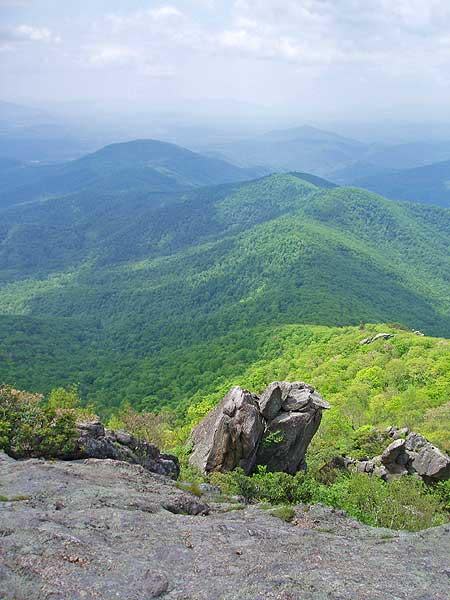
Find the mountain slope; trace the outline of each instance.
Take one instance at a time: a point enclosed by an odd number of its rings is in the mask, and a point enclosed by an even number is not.
[[[175,353],[185,348],[188,362],[190,349],[199,344],[214,346],[215,340],[227,335],[241,339],[254,327],[269,328],[297,322],[333,326],[379,321],[399,322],[433,335],[450,336],[450,301],[447,290],[450,277],[450,210],[390,201],[365,191],[350,188],[322,189],[294,174],[270,176],[253,182],[198,189],[173,195],[170,202],[142,197],[126,203],[105,193],[95,205],[84,194],[11,208],[3,213],[0,229],[0,343],[0,376],[28,389],[43,389],[42,370],[49,374],[47,385],[79,380],[87,397],[104,406],[145,399],[148,406],[158,406],[167,401],[167,384],[180,367]],[[207,369],[226,375],[223,360],[218,359]],[[247,350],[233,349],[240,356],[251,356],[252,333]],[[178,383],[170,394],[177,397]]]
[[[19,164],[8,169],[0,169],[0,208],[16,204],[88,190],[94,193],[109,191],[126,191],[144,189],[148,192],[157,192],[164,193],[183,190],[191,187],[246,180],[261,174],[261,170],[244,170],[217,159],[205,157],[175,145],[153,140],[138,140],[136,141],[111,145],[77,160],[57,165],[33,165]]]
[[[433,204],[450,208],[450,160],[439,163],[389,174],[382,174],[356,179],[355,184],[393,199],[415,201],[427,204]]]
[[[360,142],[314,128],[305,126],[287,130],[271,132],[252,139],[210,147],[210,151],[218,153],[236,164],[247,166],[263,165],[274,170],[285,171],[303,171],[326,177],[333,171],[358,159],[367,147]]]

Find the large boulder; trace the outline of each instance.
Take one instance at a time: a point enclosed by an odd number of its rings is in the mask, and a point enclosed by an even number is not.
[[[190,464],[207,473],[214,471],[228,472],[238,466],[242,468],[247,474],[251,472],[255,464],[257,450],[264,432],[265,422],[259,410],[256,396],[240,387],[233,387],[221,402],[194,430],[192,434],[193,451],[190,457]]]
[[[305,459],[306,451],[321,422],[322,410],[330,407],[313,387],[303,382],[274,382],[263,393],[260,400],[260,408],[267,421],[265,433],[259,448],[257,456],[257,464],[264,465],[271,471],[282,471],[292,474],[307,468]]]
[[[405,449],[409,457],[409,465],[411,470],[419,475],[426,481],[430,481],[445,480],[450,478],[450,457],[433,445],[421,435],[412,432],[407,437],[405,443]]]
[[[77,422],[77,438],[73,452],[61,458],[72,460],[83,459],[112,459],[140,465],[148,471],[176,479],[179,474],[179,468],[178,459],[174,456],[162,454],[156,446],[122,431],[111,431],[106,429],[100,421]]]
[[[329,406],[312,387],[302,382],[273,382],[264,391],[259,398],[253,394],[240,388],[233,388],[222,401],[197,427],[192,434],[193,450],[189,462],[205,473],[213,471],[229,471],[239,466],[248,474],[252,471],[256,464],[266,465],[269,470],[293,473],[306,467],[305,456],[308,445],[319,427],[322,411]]]

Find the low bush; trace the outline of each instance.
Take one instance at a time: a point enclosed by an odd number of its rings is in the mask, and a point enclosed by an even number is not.
[[[449,495],[450,485],[446,482],[433,488],[426,485],[420,480],[413,477],[404,477],[387,483],[378,478],[358,473],[350,474],[337,472],[333,483],[326,485],[309,474],[300,472],[292,476],[284,473],[270,473],[263,467],[259,467],[254,475],[249,477],[240,469],[225,474],[215,473],[210,478],[213,483],[220,486],[224,493],[243,496],[248,501],[266,502],[272,505],[314,504],[319,502],[329,506],[345,510],[349,515],[369,525],[394,529],[402,529],[415,531],[448,522]]]
[[[16,458],[40,456],[50,457],[64,457],[73,451],[76,438],[76,411],[72,408],[59,408],[56,402],[50,406],[46,404],[42,396],[19,391],[3,385],[0,389],[0,449]]]
[[[108,423],[108,428],[115,430],[120,429],[124,430],[159,447],[160,449],[164,449],[172,445],[174,441],[173,431],[174,413],[167,411],[159,413],[143,412],[139,412],[135,410],[129,405],[124,405],[121,410],[111,417]]]
[[[269,511],[271,515],[280,519],[286,522],[290,522],[294,519],[295,515],[294,509],[290,506],[282,505],[284,506],[278,506]]]

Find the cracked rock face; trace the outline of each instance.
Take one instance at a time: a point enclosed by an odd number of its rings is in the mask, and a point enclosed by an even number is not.
[[[266,430],[257,454],[257,464],[266,465],[269,471],[283,471],[290,474],[306,469],[305,455],[308,447],[320,424],[323,410],[330,407],[313,387],[303,382],[273,382],[263,393],[259,401],[260,409],[266,420]]]
[[[213,471],[229,471],[240,465],[248,475],[256,464],[266,465],[270,471],[283,471],[292,474],[306,467],[305,456],[307,448],[320,424],[322,411],[330,407],[313,388],[304,382],[273,382],[264,391],[259,398],[253,394],[240,388],[233,388],[214,411],[205,418],[193,432],[192,439],[194,448],[190,458],[190,463],[206,473]]]
[[[240,510],[229,510],[232,506],[210,501],[208,508],[203,499],[179,490],[171,479],[151,473],[140,466],[112,460],[58,461],[31,460],[15,461],[0,452],[0,476],[2,500],[0,508],[0,599],[8,600],[148,600],[152,598],[167,600],[385,600],[389,598],[415,600],[443,600],[448,598],[450,542],[450,527],[443,526],[416,533],[398,532],[361,525],[337,511],[323,507],[295,507],[295,521],[287,523],[254,506],[240,506]]]
[[[192,438],[194,448],[190,458],[190,463],[205,473],[216,471],[230,471],[239,466],[248,474],[252,471],[256,460],[256,453],[263,435],[265,426],[263,418],[259,411],[256,396],[238,386],[231,389],[222,401],[193,431]]]

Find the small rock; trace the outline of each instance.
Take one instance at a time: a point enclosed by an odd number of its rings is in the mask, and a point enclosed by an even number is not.
[[[388,340],[394,337],[394,334],[388,333],[379,333],[374,336],[366,338],[360,341],[360,345],[365,345],[370,344],[380,339]]]
[[[174,514],[181,514],[194,516],[201,515],[208,515],[210,511],[209,505],[187,495],[181,495],[176,498],[164,504],[163,508]]]
[[[142,588],[142,592],[146,595],[146,599],[159,598],[163,595],[168,591],[169,583],[167,578],[164,574],[160,573],[155,573],[151,571],[148,571],[145,576],[145,580]]]
[[[427,481],[445,480],[450,478],[450,457],[446,454],[434,446],[419,434],[412,433],[406,438],[405,446],[408,452],[412,470]]]

